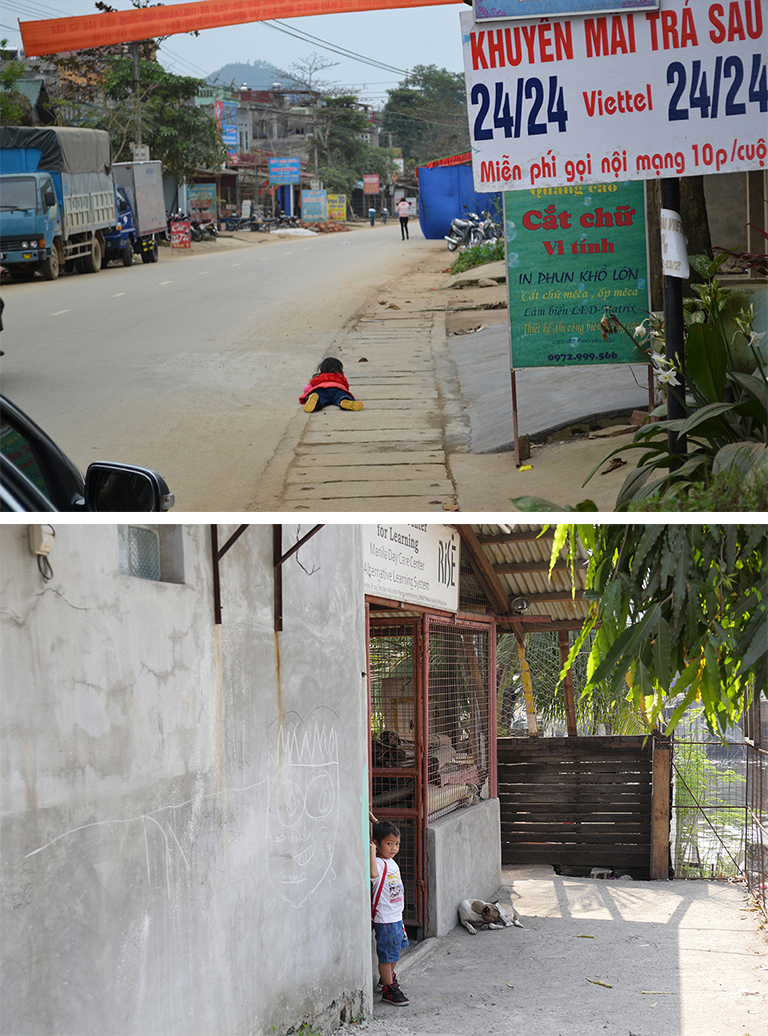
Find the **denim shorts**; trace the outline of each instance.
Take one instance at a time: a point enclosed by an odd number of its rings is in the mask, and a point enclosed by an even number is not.
[[[380,963],[395,963],[399,961],[402,949],[409,945],[403,922],[399,921],[394,923],[386,924],[374,922],[374,929],[376,937],[376,944],[377,956]]]

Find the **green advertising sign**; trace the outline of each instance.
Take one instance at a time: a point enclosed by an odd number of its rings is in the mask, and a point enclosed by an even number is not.
[[[599,325],[607,306],[630,331],[648,315],[649,304],[644,183],[637,181],[620,183],[588,184],[505,192],[504,203],[509,315],[513,368],[648,362],[646,355],[621,332],[604,339]]]

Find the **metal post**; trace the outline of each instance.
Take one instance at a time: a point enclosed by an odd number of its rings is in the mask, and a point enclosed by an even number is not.
[[[519,441],[518,418],[517,396],[516,387],[516,371],[513,367],[511,370],[511,390],[512,398],[513,420],[514,450],[514,457],[516,469],[520,467],[520,456]]]
[[[668,419],[678,420],[687,416],[684,404],[685,394],[684,359],[684,327],[682,297],[682,279],[665,275],[663,279],[664,289],[664,319],[666,355],[679,373],[680,385],[667,387]],[[661,207],[680,214],[680,186],[678,178],[662,178],[661,183]],[[687,440],[685,436],[671,431],[667,434],[670,452],[683,456],[687,453]],[[683,465],[681,460],[677,466]]]
[[[138,147],[142,144],[141,122],[140,99],[140,45],[137,41],[130,44],[132,63],[132,90],[134,97],[136,116],[135,122],[136,126],[135,137],[135,142]]]

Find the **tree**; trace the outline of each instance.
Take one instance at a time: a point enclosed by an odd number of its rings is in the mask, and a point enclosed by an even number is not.
[[[132,92],[132,63],[128,58],[109,58],[104,84],[107,106],[98,115],[112,135],[115,161],[127,161],[134,123],[140,112],[142,141],[148,145],[153,158],[162,161],[164,168],[179,180],[190,179],[199,168],[220,168],[228,158],[217,126],[211,115],[193,103],[194,98],[204,84],[204,80],[171,74],[154,61],[142,60],[140,64],[141,95],[137,99]]]
[[[611,700],[631,699],[652,725],[668,717],[666,732],[671,732],[692,702],[700,702],[710,731],[722,733],[739,719],[754,695],[768,694],[768,585],[765,526],[748,524],[633,525],[568,525],[557,525],[552,554],[552,565],[566,544],[572,566],[576,565],[578,539],[588,551],[587,594],[591,599],[589,617],[569,656],[570,666],[593,631],[595,635],[589,655],[585,694],[591,695],[603,684]]]
[[[1,39],[0,44],[0,125],[8,126],[21,125],[33,125],[32,108],[28,99],[17,90],[17,82],[23,77],[25,70],[24,64],[15,57],[9,57],[5,49],[7,45],[7,39]]]
[[[393,90],[388,91],[388,99],[383,111],[383,130],[392,133],[409,166],[469,150],[469,135],[464,76],[432,65],[426,66],[419,65],[414,68],[409,76]]]

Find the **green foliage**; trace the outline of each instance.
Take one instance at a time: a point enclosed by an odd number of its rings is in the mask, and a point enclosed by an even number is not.
[[[692,267],[707,278],[704,283],[691,286],[698,296],[689,305],[685,361],[686,394],[680,390],[676,371],[666,369],[664,376],[670,378],[668,390],[676,393],[686,415],[681,419],[668,420],[666,405],[655,411],[663,420],[641,426],[631,443],[618,447],[598,464],[586,479],[585,485],[608,459],[630,450],[643,449],[636,468],[628,475],[616,500],[616,510],[625,510],[633,502],[644,501],[675,486],[684,493],[690,485],[708,485],[712,477],[728,471],[748,485],[768,474],[768,387],[765,364],[759,348],[760,336],[753,331],[754,308],[733,310],[731,290],[720,285],[716,277],[723,255],[713,262],[704,256],[693,256]],[[653,337],[651,359],[669,368],[671,363],[663,357],[663,330]],[[687,438],[687,454],[675,453],[669,444],[669,432]],[[612,313],[603,320],[609,334],[619,329],[630,334]]]
[[[192,101],[203,84],[203,80],[169,73],[154,61],[140,61],[140,97],[138,106],[131,90],[131,61],[123,58],[111,58],[108,63],[104,84],[105,95],[111,105],[107,112],[109,125],[102,127],[111,130],[116,161],[129,159],[129,145],[137,117],[141,119],[142,140],[149,145],[152,157],[161,161],[165,169],[180,179],[190,179],[199,168],[219,168],[227,158],[215,121],[205,110],[194,105]]]
[[[390,182],[395,171],[393,152],[389,149],[374,147],[360,136],[369,128],[368,118],[354,95],[329,96],[323,98],[322,105],[318,109],[314,142],[317,146],[319,161],[319,173],[327,190],[337,193],[344,193],[351,197],[353,190],[364,174],[379,174],[384,182]]]
[[[130,143],[136,139],[137,126],[140,119],[141,141],[149,146],[151,157],[162,162],[164,169],[179,180],[192,178],[199,168],[220,168],[227,158],[216,123],[208,112],[194,104],[194,98],[205,81],[193,77],[177,76],[168,72],[154,60],[144,59],[139,62],[139,92],[133,92],[132,63],[130,57],[116,56],[101,48],[56,58],[60,76],[60,87],[52,98],[59,114],[60,123],[108,130],[112,141],[114,162],[131,160]]]
[[[768,472],[758,472],[746,481],[737,470],[728,470],[712,475],[708,482],[672,484],[668,489],[637,501],[629,501],[625,509],[629,512],[735,512],[768,512]]]
[[[406,165],[410,169],[421,163],[469,150],[469,137],[464,76],[433,65],[425,66],[419,65],[414,67],[409,77],[388,93],[388,99],[383,111],[383,131],[392,133],[396,143],[402,150]]]
[[[3,52],[7,46],[8,40],[3,38],[0,42],[0,125],[8,126],[27,125],[33,124],[29,100],[16,90],[16,85],[25,72],[25,66],[23,62],[15,58],[6,58]]]
[[[586,596],[591,600],[589,617],[570,654],[571,664],[593,631],[597,632],[589,654],[587,696],[605,683],[611,701],[630,699],[654,727],[667,706],[676,705],[666,730],[672,731],[689,705],[699,700],[710,731],[724,731],[738,720],[754,691],[768,694],[768,575],[765,568],[766,534],[764,526],[731,524],[660,525],[559,525],[553,546],[552,564],[564,545],[575,565],[579,540],[587,552]]]
[[[497,261],[504,260],[505,256],[504,243],[502,239],[494,242],[489,241],[477,246],[468,247],[459,255],[450,268],[452,274],[457,274],[479,265]]]
[[[525,640],[525,652],[530,674],[535,711],[539,724],[556,732],[566,729],[565,699],[559,679],[561,661],[557,631],[527,632]],[[575,658],[571,671],[577,727],[580,734],[595,734],[602,725],[609,734],[638,734],[648,731],[645,722],[632,703],[622,700],[612,700],[599,689],[589,696],[582,693],[587,681],[588,652],[584,651]],[[500,737],[511,734],[516,713],[521,714],[524,702],[517,640],[514,634],[502,633],[497,637],[497,700],[498,704],[497,731]]]

